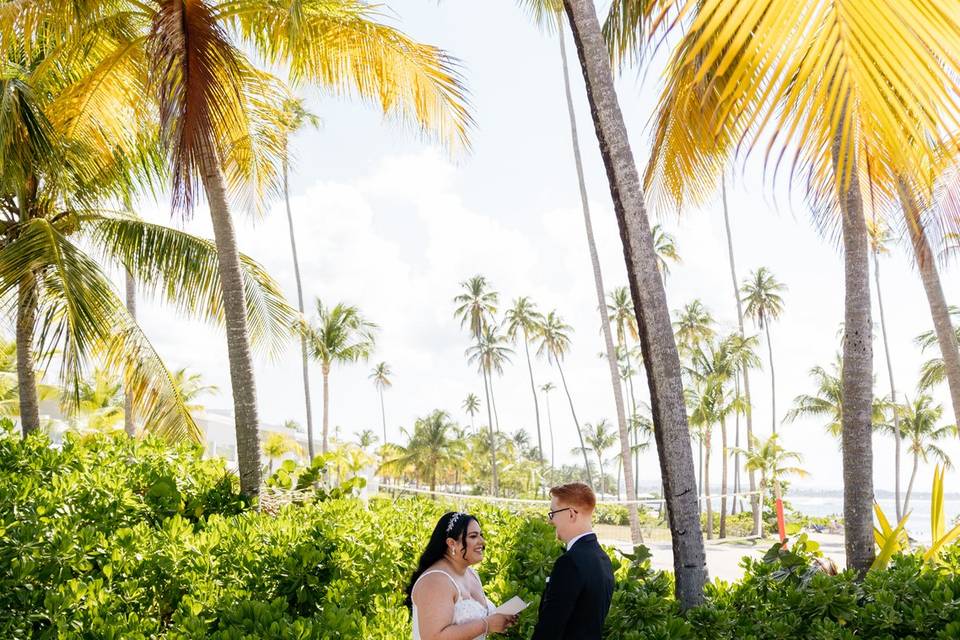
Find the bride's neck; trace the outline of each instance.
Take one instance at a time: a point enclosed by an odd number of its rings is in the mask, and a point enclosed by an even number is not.
[[[446,559],[447,562],[456,574],[461,576],[465,575],[466,572],[469,566],[466,562],[461,559],[452,558],[448,556]]]

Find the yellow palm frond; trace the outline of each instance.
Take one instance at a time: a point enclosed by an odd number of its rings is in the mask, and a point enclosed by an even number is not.
[[[854,171],[870,173],[859,182],[861,190],[875,184],[891,197],[896,176],[910,175],[928,189],[933,184],[929,169],[935,162],[935,150],[945,131],[956,130],[960,119],[960,86],[956,83],[960,66],[960,5],[950,0],[810,0],[758,0],[750,3],[733,0],[663,0],[648,7],[649,15],[661,16],[670,11],[686,16],[687,34],[673,71],[697,83],[707,82],[703,110],[713,122],[715,135],[735,141],[746,123],[750,123],[749,149],[765,139],[767,163],[776,168],[784,161],[791,174],[803,174],[814,201],[827,202],[849,189]],[[710,137],[696,153],[727,152],[727,145],[716,146]],[[678,153],[694,154],[677,144]]]
[[[219,5],[219,17],[235,24],[245,41],[252,44],[272,64],[289,63],[290,78],[294,83],[305,82],[315,83],[341,95],[358,95],[377,104],[385,114],[416,125],[423,131],[431,133],[451,149],[469,147],[468,134],[473,124],[459,67],[459,62],[437,47],[416,42],[398,30],[379,22],[380,15],[374,7],[361,0],[227,0]]]

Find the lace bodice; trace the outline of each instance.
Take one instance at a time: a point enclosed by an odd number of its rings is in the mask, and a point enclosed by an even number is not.
[[[453,584],[457,591],[457,600],[454,606],[454,611],[452,623],[456,625],[483,618],[493,612],[494,607],[484,595],[485,602],[481,603],[468,595],[465,597],[459,585],[450,574],[442,570],[434,569],[423,573],[417,582],[428,574],[439,573],[445,575]],[[412,609],[413,633],[413,640],[421,640],[417,607],[414,603]],[[487,635],[482,634],[473,640],[483,640]],[[479,578],[474,571],[474,577]]]

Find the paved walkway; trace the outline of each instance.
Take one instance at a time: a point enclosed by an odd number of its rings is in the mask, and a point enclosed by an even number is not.
[[[744,571],[740,561],[745,555],[760,559],[776,541],[773,537],[764,539],[739,539],[723,541],[713,540],[705,543],[707,563],[710,578],[732,582],[742,577]],[[819,544],[824,555],[834,561],[840,569],[845,563],[843,536],[835,534],[808,533],[808,537]],[[671,542],[662,540],[647,540],[646,545],[652,551],[652,567],[662,570],[673,571],[673,556]],[[613,527],[600,525],[596,528],[601,542],[626,551],[631,551],[628,527]]]

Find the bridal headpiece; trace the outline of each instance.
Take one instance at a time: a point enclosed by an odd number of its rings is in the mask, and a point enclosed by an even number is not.
[[[460,517],[465,514],[460,513],[456,511],[450,519],[446,528],[446,533],[451,533]]]

